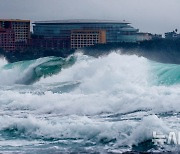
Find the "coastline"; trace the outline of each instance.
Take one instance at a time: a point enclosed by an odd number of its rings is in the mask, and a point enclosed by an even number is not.
[[[90,47],[86,47],[81,49],[76,50],[74,49],[60,49],[56,50],[52,49],[48,49],[44,50],[42,47],[41,49],[35,48],[28,48],[22,51],[6,52],[2,50],[0,50],[0,57],[5,57],[9,63],[20,61],[37,59],[39,58],[46,57],[50,56],[61,57],[65,58],[72,54],[81,50],[84,54],[92,56],[97,57],[107,54],[113,51],[120,51],[122,55],[123,54],[130,54],[130,55],[134,54],[145,57],[151,60],[163,63],[165,63],[180,64],[180,39],[173,40],[169,39],[159,39],[155,40],[152,40],[135,43],[128,43],[126,42],[118,43],[98,44]]]

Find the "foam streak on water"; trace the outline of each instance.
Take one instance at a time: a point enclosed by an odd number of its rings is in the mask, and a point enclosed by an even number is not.
[[[169,151],[178,150],[178,146],[155,146],[152,142],[152,132],[157,131],[165,134],[171,131],[178,132],[180,127],[178,121],[180,110],[179,102],[180,98],[180,90],[179,81],[180,65],[162,64],[152,62],[142,57],[123,55],[114,52],[106,56],[97,58],[78,54],[74,55],[65,59],[58,59],[55,57],[48,57],[37,60],[5,65],[5,63],[0,59],[0,151],[5,152],[25,152],[32,151],[32,153],[87,152],[99,152],[103,153],[108,152],[139,151]],[[29,76],[29,82],[25,82]]]

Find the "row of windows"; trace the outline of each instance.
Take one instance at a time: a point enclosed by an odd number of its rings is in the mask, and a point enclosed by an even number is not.
[[[0,40],[1,43],[8,43],[6,42],[10,43],[14,43],[14,40]]]
[[[14,27],[25,26],[29,26],[31,24],[29,23],[14,23],[12,24]]]
[[[98,37],[94,37],[96,38],[71,38],[71,40],[96,40],[100,38]]]
[[[96,35],[95,36],[91,35],[86,35],[82,36],[78,35],[76,36],[71,36],[71,38],[76,38],[74,39],[83,38],[98,38],[100,36]]]
[[[28,36],[26,35],[16,35],[16,38],[26,38],[27,40]]]
[[[94,40],[90,41],[71,41],[72,44],[81,44],[92,43],[96,43],[100,41],[97,40]]]
[[[98,44],[96,43],[88,43],[84,44],[71,44],[71,46],[84,46]]]
[[[79,35],[80,34],[81,35],[94,34],[98,35],[100,33],[98,32],[84,32],[80,31],[82,32],[73,32],[73,35]]]
[[[28,36],[28,34],[24,33],[19,33],[15,34],[15,36]]]
[[[98,43],[90,43],[86,44],[73,44],[70,46],[85,46],[97,44]]]
[[[83,48],[84,47],[93,46],[95,44],[88,44],[82,45],[83,44],[79,45],[72,45],[71,48],[74,49]]]
[[[43,25],[37,25],[33,27],[35,31],[45,31],[49,30],[52,31],[56,30],[54,31],[63,30],[61,31],[70,30],[77,30],[79,29],[90,30],[94,29],[92,30],[109,30],[114,31],[112,30],[116,31],[124,29],[122,28],[127,28],[127,29],[132,31],[136,31],[137,30],[132,27],[128,25],[122,26],[112,26],[96,25],[90,25],[92,26],[88,25],[87,26],[83,25],[77,25],[79,26],[71,25],[72,26],[68,25],[64,26],[60,25],[56,26],[50,25],[51,26],[46,25],[42,26]]]
[[[14,51],[15,47],[14,45],[0,45],[0,47],[5,49],[5,50],[9,49],[13,49]]]
[[[0,37],[0,41],[3,40],[14,40],[16,38],[12,37]]]
[[[16,37],[15,40],[23,40],[21,39],[26,40],[28,39],[25,37]]]
[[[25,28],[21,27],[17,28],[13,27],[14,32],[15,31],[19,31],[24,30],[25,31],[29,31],[29,28]]]
[[[14,50],[16,48],[13,46],[0,46],[0,47],[6,49],[4,50],[9,50],[10,49]]]
[[[100,40],[98,39],[93,39],[89,40],[71,40],[71,42],[98,42]]]
[[[87,33],[89,34],[73,34],[70,36],[99,36],[99,34],[91,34]]]
[[[10,42],[12,41],[8,42],[5,42],[1,41],[0,44],[3,45],[14,45],[16,43],[14,42]]]
[[[4,39],[9,38],[14,38],[14,35],[11,36],[1,35],[0,38]]]
[[[100,42],[97,40],[92,40],[90,41],[71,41],[71,44],[90,44],[88,43],[93,44]]]
[[[29,28],[29,25],[12,25],[12,27],[17,28],[21,28],[19,27],[24,28],[22,27],[26,28]]]
[[[24,30],[20,29],[22,30],[14,30],[14,32],[19,33],[23,33],[21,32],[28,33],[30,32],[28,30]]]
[[[29,32],[27,31],[15,31],[16,35],[18,33],[22,34],[23,33],[29,34]]]
[[[78,41],[82,40],[84,41],[87,40],[99,40],[99,38],[74,38],[76,39],[72,38],[71,37],[72,42],[74,40],[80,40]]]
[[[0,44],[1,47],[15,47],[15,45],[13,44],[6,44],[2,45]]]
[[[93,37],[89,36],[83,37],[79,36],[75,36],[73,37],[72,35],[71,39],[98,39],[100,37],[98,36],[91,36]]]

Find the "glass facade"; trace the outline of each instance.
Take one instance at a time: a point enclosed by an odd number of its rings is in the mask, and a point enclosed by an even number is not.
[[[62,38],[60,39],[66,38],[70,38],[71,36],[71,31],[74,30],[105,30],[106,32],[106,41],[107,43],[118,42],[136,42],[137,40],[137,34],[139,30],[132,27],[129,23],[116,21],[90,21],[86,20],[86,21],[81,20],[75,21],[68,20],[62,21],[63,20],[59,21],[51,21],[39,22],[35,22],[33,28],[34,34],[38,36],[42,36],[46,38]]]

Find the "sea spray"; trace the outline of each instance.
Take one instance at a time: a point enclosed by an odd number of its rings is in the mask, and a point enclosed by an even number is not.
[[[63,67],[58,71],[51,71],[51,73],[40,77],[31,84],[27,85],[23,84],[17,84],[17,78],[21,79],[26,77],[27,73],[22,73],[20,78],[12,75],[16,72],[20,73],[23,67],[23,72],[30,70],[36,70],[40,68],[44,70],[52,69],[59,64],[55,57],[49,57],[42,59],[32,61],[28,61],[29,65],[23,66],[27,61],[4,66],[1,66],[0,77],[6,72],[13,71],[11,75],[4,76],[7,82],[1,79],[0,94],[0,151],[4,152],[13,151],[19,152],[46,153],[51,153],[80,152],[84,153],[89,152],[98,152],[102,153],[111,152],[138,151],[160,151],[177,150],[179,147],[172,148],[171,145],[153,145],[153,131],[167,135],[171,131],[178,132],[180,126],[179,122],[180,110],[179,102],[180,96],[180,86],[178,81],[167,84],[165,83],[166,79],[164,74],[175,71],[175,75],[169,76],[174,79],[179,70],[179,65],[163,64],[153,62],[143,57],[123,55],[113,52],[111,54],[97,58],[81,54],[73,55],[77,58],[73,63],[69,63],[68,59],[64,59],[63,65],[70,64],[68,67]],[[163,83],[159,84],[160,79]]]
[[[0,57],[0,70],[1,68],[1,67],[7,64],[7,61],[4,59],[6,58]]]
[[[31,84],[37,81],[42,77],[50,76],[57,73],[61,71],[62,68],[65,68],[70,66],[74,64],[76,58],[72,56],[71,58],[71,56],[66,59],[55,57],[48,57],[42,58],[35,60],[26,61],[22,61],[14,63],[7,64],[2,67],[0,74],[0,78],[5,78],[7,75],[9,80],[1,81],[0,84]]]

